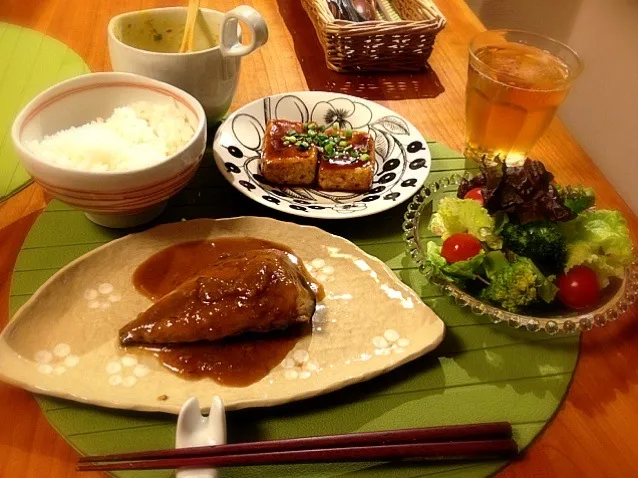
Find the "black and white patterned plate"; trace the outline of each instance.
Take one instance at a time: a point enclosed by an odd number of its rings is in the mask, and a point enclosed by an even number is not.
[[[243,107],[230,116],[220,127],[214,140],[214,154],[217,166],[229,182],[245,195],[262,204],[277,210],[296,215],[314,218],[333,219],[343,219],[371,215],[394,207],[409,199],[425,182],[431,167],[431,156],[425,139],[411,123],[391,110],[373,102],[351,96],[325,92],[300,92],[276,95],[255,101]],[[367,132],[375,139],[376,161],[372,188],[366,193],[329,192],[313,188],[277,186],[268,183],[260,173],[260,155],[265,126],[270,119],[282,119],[305,122],[313,121],[325,125],[337,125]]]

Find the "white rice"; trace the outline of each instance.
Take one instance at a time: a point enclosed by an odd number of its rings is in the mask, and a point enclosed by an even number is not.
[[[181,149],[194,136],[194,129],[189,123],[184,112],[173,103],[157,104],[143,101],[115,109],[112,115],[107,119],[98,118],[90,123],[77,127],[73,127],[45,137],[42,141],[32,141],[27,144],[28,149],[49,163],[73,169],[91,171],[123,171],[140,169],[160,163]]]

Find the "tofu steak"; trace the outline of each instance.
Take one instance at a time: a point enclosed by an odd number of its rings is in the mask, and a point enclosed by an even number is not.
[[[284,138],[289,131],[304,132],[302,123],[279,120],[272,120],[268,123],[263,143],[261,165],[261,173],[270,183],[285,185],[297,185],[301,186],[314,184],[316,178],[317,164],[317,150],[312,148],[302,151],[294,147],[284,145]]]
[[[365,132],[334,129],[320,130],[315,123],[307,124],[276,119],[268,122],[262,148],[262,156],[260,164],[261,173],[266,180],[274,184],[292,186],[303,186],[316,185],[321,189],[330,191],[363,192],[370,190],[373,181],[375,161],[375,147],[373,138]]]
[[[374,142],[369,134],[357,131],[354,131],[351,138],[345,141],[351,146],[354,151],[365,149],[368,159],[363,161],[355,157],[346,155],[340,158],[331,158],[325,155],[320,156],[317,180],[319,187],[324,190],[339,191],[364,192],[370,189],[373,181],[375,158]]]

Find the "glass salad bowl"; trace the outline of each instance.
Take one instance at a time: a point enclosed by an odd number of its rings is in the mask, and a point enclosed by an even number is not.
[[[407,251],[409,255],[429,281],[439,286],[443,294],[453,297],[458,305],[470,308],[474,314],[489,316],[494,323],[504,322],[515,328],[525,328],[530,331],[543,331],[552,335],[560,332],[569,334],[591,329],[595,326],[602,326],[616,319],[628,310],[635,303],[638,296],[638,262],[634,260],[633,264],[625,270],[624,278],[613,283],[603,291],[601,304],[585,311],[562,311],[536,316],[510,312],[485,302],[462,290],[454,284],[435,274],[433,269],[425,260],[426,243],[433,238],[429,228],[431,214],[436,211],[439,201],[446,196],[455,196],[463,178],[471,179],[473,174],[467,171],[463,177],[457,174],[433,182],[425,186],[415,195],[404,216],[403,228]]]

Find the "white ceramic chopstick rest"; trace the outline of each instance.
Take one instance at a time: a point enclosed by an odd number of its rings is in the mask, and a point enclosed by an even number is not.
[[[178,418],[176,433],[176,448],[226,444],[226,427],[225,408],[221,397],[213,395],[209,416],[202,416],[198,400],[194,397],[190,398],[181,408]],[[181,469],[177,471],[176,478],[219,478],[219,471],[215,469]]]

